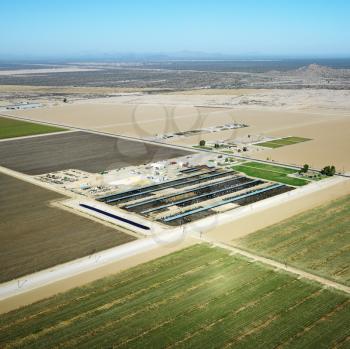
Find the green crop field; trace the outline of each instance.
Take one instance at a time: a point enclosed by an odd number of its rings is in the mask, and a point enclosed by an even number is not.
[[[16,120],[9,118],[0,117],[0,139],[12,138],[17,137],[27,136],[41,134],[65,131],[65,129],[29,122],[24,121]]]
[[[252,234],[241,240],[236,241],[241,247],[251,250],[259,254],[270,257],[297,267],[326,277],[350,286],[350,195],[320,207],[310,210],[272,226]]]
[[[237,256],[233,256],[227,251],[202,245],[196,245],[186,249],[71,291],[0,316],[0,348],[7,348],[207,348],[315,348],[319,349],[332,347],[345,348],[349,345],[349,333],[348,319],[350,308],[350,299],[347,295],[325,289],[316,284],[303,281],[285,273],[280,273]]]
[[[297,170],[279,166],[261,163],[255,162],[247,162],[242,164],[233,166],[234,170],[242,172],[249,176],[260,178],[262,179],[274,181],[294,186],[300,186],[304,185],[308,183],[306,180],[298,178],[288,177],[289,174],[297,173]]]
[[[298,143],[308,141],[312,139],[300,137],[286,137],[284,138],[278,139],[264,142],[260,143],[256,143],[255,145],[271,148],[277,148],[289,145],[297,144]]]
[[[208,150],[212,150],[214,148],[207,146],[200,146],[196,145],[194,146],[193,147],[193,148],[200,149]]]

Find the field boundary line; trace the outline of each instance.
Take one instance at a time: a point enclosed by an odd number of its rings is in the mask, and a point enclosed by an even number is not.
[[[46,136],[55,135],[65,134],[77,132],[78,131],[74,130],[67,129],[67,131],[50,132],[46,133],[30,135],[26,136],[15,137],[11,137],[2,139],[0,139],[0,142],[7,142],[16,140],[20,140],[34,138],[42,137]]]
[[[1,113],[0,111],[0,116],[26,121],[28,121],[44,125],[54,126],[56,127],[67,128],[74,131],[78,131],[93,134],[128,140],[162,146],[175,149],[180,149],[188,151],[190,153],[196,152],[200,152],[200,150],[191,149],[190,147],[169,144],[158,141],[153,141],[137,137],[113,133],[104,131],[100,131],[83,127],[71,126],[59,123],[52,122],[39,120],[21,116],[17,116],[9,114]]]
[[[299,276],[301,278],[316,282],[325,286],[333,288],[346,293],[350,295],[350,287],[305,271],[299,269],[277,261],[272,259],[260,256],[237,247],[222,242],[218,242],[214,240],[207,237],[201,236],[203,237],[194,236],[194,237],[210,244],[224,249],[229,250],[235,254],[238,254],[247,258],[255,262],[259,262],[279,270],[285,271]]]
[[[110,264],[142,253],[151,251],[160,247],[165,247],[170,246],[183,240],[183,233],[181,229],[174,229],[173,231],[142,239],[139,239],[89,255],[27,275],[0,284],[0,301],[4,300],[23,293],[34,290],[61,280],[76,276],[85,272],[91,271]]]
[[[100,131],[91,129],[78,127],[57,123],[46,121],[38,120],[27,117],[8,114],[2,113],[0,111],[0,116],[4,116],[10,118],[21,120],[34,122],[45,125],[49,125],[64,128],[68,128],[71,130],[79,131],[113,137],[127,140],[131,140],[144,143],[153,144],[175,149],[180,149],[188,151],[190,153],[196,153],[205,152],[220,155],[224,155],[223,153],[212,150],[200,149],[187,146],[184,146],[166,143],[158,141],[153,141],[141,138],[134,136],[130,136],[114,133],[104,131]],[[287,168],[299,170],[300,166],[288,164],[276,161],[264,160],[246,156],[236,155],[236,154],[231,156],[243,160],[254,161],[267,164],[287,167]],[[337,173],[334,175],[338,176],[350,178],[350,174],[344,173]],[[320,169],[311,168],[309,169],[313,171],[320,172]]]

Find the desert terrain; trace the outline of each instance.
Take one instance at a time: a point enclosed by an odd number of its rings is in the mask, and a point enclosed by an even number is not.
[[[105,98],[91,98],[87,100],[79,100],[68,103],[55,103],[42,108],[27,110],[4,110],[4,114],[18,116],[38,121],[54,123],[58,125],[82,128],[148,139],[160,134],[179,132],[236,122],[247,124],[249,127],[213,133],[200,133],[194,136],[166,140],[170,144],[193,146],[198,144],[199,140],[214,141],[220,140],[239,141],[247,141],[248,134],[254,137],[273,137],[296,136],[310,138],[311,142],[306,142],[276,149],[261,149],[247,154],[253,158],[268,159],[300,166],[306,162],[317,169],[327,165],[334,165],[341,172],[350,171],[348,152],[350,148],[350,92],[346,90],[244,90],[230,91],[226,90],[202,91],[198,90],[178,93],[150,94],[144,93],[134,94],[134,93]]]
[[[348,232],[349,173],[350,113],[349,68],[313,65],[269,67],[243,66],[233,73],[226,63],[217,63],[214,70],[203,63],[194,66],[182,63],[136,64],[82,63],[73,65],[0,67],[0,121],[13,127],[1,130],[3,138],[0,142],[0,205],[4,223],[0,225],[5,248],[1,255],[5,285],[0,290],[0,343],[7,347],[102,347],[113,344],[118,347],[185,347],[189,346],[238,347],[298,347],[318,345],[346,347],[349,339],[346,325],[349,311]],[[113,176],[119,172],[115,187],[101,188],[91,195],[99,181],[89,183],[90,178],[106,175]],[[220,152],[218,143],[235,144],[241,152]],[[327,165],[334,165],[338,174],[329,178],[318,171]],[[128,224],[144,223],[151,235],[141,235]],[[310,165],[309,176],[297,172],[305,164]],[[176,239],[169,244],[165,236],[175,232]],[[259,144],[279,143],[284,146],[271,148]],[[95,256],[96,260],[87,263],[83,256]],[[132,182],[136,178],[147,177],[147,181]],[[142,247],[150,241],[156,248]],[[163,235],[152,230],[157,226]],[[288,142],[285,137],[301,141]],[[207,147],[198,144],[205,140]]]
[[[350,20],[350,0],[321,1],[115,1],[111,0],[29,1],[0,1],[0,207],[0,349],[149,349],[350,349]]]

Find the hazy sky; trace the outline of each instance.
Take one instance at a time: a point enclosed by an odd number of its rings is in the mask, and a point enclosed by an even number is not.
[[[217,0],[213,1],[181,0],[168,1],[144,0],[14,0],[0,0],[0,57],[15,56],[29,57],[40,56],[55,56],[114,53],[119,52],[173,52],[185,50],[211,52],[239,55],[259,54],[264,55],[282,55],[299,56],[303,55],[350,56],[350,0]]]

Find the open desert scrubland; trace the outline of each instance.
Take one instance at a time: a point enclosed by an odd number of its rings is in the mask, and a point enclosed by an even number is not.
[[[168,143],[191,146],[197,144],[200,139],[211,140],[249,141],[248,134],[255,137],[264,136],[284,137],[291,136],[310,138],[311,141],[286,146],[279,149],[265,149],[258,151],[253,151],[250,155],[257,158],[264,159],[268,158],[300,166],[306,163],[318,168],[334,164],[339,171],[350,171],[350,163],[348,154],[350,149],[350,117],[340,112],[335,111],[323,112],[297,112],[282,110],[252,110],[244,108],[240,109],[222,109],[202,108],[190,106],[148,105],[137,105],[106,103],[90,103],[79,103],[33,110],[5,112],[9,114],[22,116],[34,120],[56,123],[60,125],[86,128],[113,133],[145,138],[153,137],[157,134],[161,134],[192,130],[212,126],[222,125],[236,121],[249,125],[249,127],[213,133],[206,133],[184,138],[175,138]]]
[[[349,114],[350,106],[350,90],[314,89],[276,89],[201,89],[147,94],[139,93],[135,95],[124,94],[113,98],[114,102],[137,105],[141,104],[158,105],[185,106],[198,106],[220,108],[259,110],[273,110],[306,111],[328,112],[332,110],[340,113]],[[109,103],[112,99],[100,99],[102,103]],[[91,104],[96,100],[90,99]]]
[[[193,246],[115,275],[0,316],[0,343],[3,348],[45,348],[49,347],[80,348],[99,348],[104,347],[127,348],[230,348],[257,348],[263,343],[265,348],[303,348],[307,347],[328,348],[333,347],[346,348],[348,344],[348,328],[346,319],[350,308],[350,298],[345,294],[326,289],[318,284],[304,281],[286,273],[280,272],[238,256],[234,256],[228,251],[203,245]]]
[[[11,99],[11,104],[14,100],[21,101],[35,101],[37,97],[41,101],[46,100],[49,105],[52,97],[55,104],[65,105],[62,98],[67,97],[69,102],[78,103],[88,103],[146,105],[166,105],[178,107],[185,106],[202,106],[208,108],[256,109],[275,110],[305,111],[329,112],[333,110],[339,113],[348,114],[350,109],[350,90],[303,89],[200,89],[170,92],[165,90],[160,93],[155,93],[154,89],[145,88],[73,86],[38,86],[16,85],[0,85],[0,95],[2,100]],[[80,94],[81,100],[77,99]]]
[[[0,106],[4,106],[19,102],[26,102],[29,100],[32,102],[37,102],[50,105],[51,104],[57,105],[63,104],[63,99],[66,98],[76,101],[78,99],[82,98],[86,99],[99,96],[104,97],[112,95],[128,93],[147,92],[148,89],[115,87],[99,87],[77,86],[41,86],[19,85],[0,85]]]
[[[191,100],[197,105],[217,106],[233,108],[264,109],[281,109],[298,111],[316,111],[320,112],[324,111],[335,110],[338,112],[348,113],[350,109],[350,90],[316,89],[279,89],[200,89],[174,92],[170,94],[168,98],[169,102],[177,100],[178,105]],[[155,94],[154,100],[157,98]],[[152,103],[152,95],[150,101]]]

